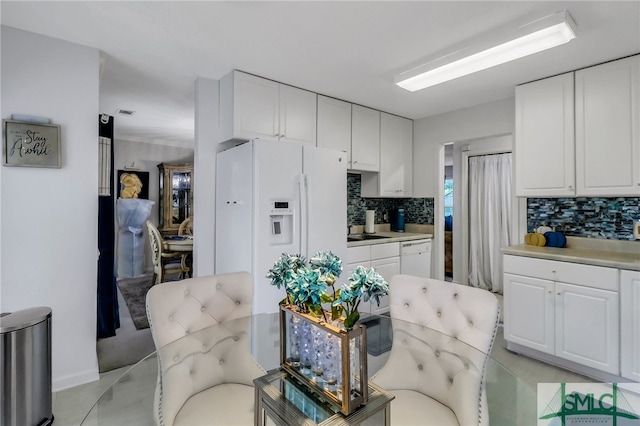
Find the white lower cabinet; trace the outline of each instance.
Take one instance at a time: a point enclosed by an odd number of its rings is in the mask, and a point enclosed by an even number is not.
[[[400,244],[396,242],[392,243],[386,243],[353,247],[347,248],[347,265],[343,271],[344,282],[347,281],[357,266],[372,267],[389,283],[392,277],[400,273]],[[375,303],[361,302],[358,310],[362,313],[381,314],[389,311],[389,297],[385,296],[381,301],[379,306]]]
[[[505,339],[550,354],[555,354],[554,330],[555,326],[554,319],[554,285],[553,281],[505,273],[504,278],[504,331]]]
[[[563,283],[555,283],[556,355],[569,360],[603,371],[614,374],[619,374],[619,318],[618,293],[610,291]]]
[[[640,272],[623,270],[621,273],[621,287],[620,289],[621,311],[621,376],[628,379],[640,382]]]
[[[604,372],[616,375],[620,374],[619,353],[619,329],[618,269],[506,255],[504,259],[504,334],[507,341],[589,367]]]
[[[371,260],[371,266],[389,283],[394,275],[399,274],[400,266],[400,257],[394,257],[385,259]],[[371,303],[371,313],[379,315],[389,311],[389,296],[384,296],[380,301],[380,305],[377,305],[375,302]]]
[[[343,270],[341,277],[341,282],[340,287],[343,284],[347,284],[350,277],[358,266],[369,267],[371,266],[370,257],[370,245],[364,245],[366,246],[348,247],[347,250],[347,263]],[[370,304],[361,302],[358,308],[358,312],[369,314],[371,313],[371,308]]]

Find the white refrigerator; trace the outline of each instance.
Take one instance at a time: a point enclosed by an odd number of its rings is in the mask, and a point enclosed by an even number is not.
[[[338,151],[293,143],[256,139],[217,154],[216,185],[216,216],[215,267],[216,273],[247,271],[254,276],[253,313],[274,312],[278,310],[278,304],[285,296],[285,291],[271,285],[265,276],[282,253],[301,254],[309,258],[319,251],[331,251],[346,262],[347,222],[346,153]]]

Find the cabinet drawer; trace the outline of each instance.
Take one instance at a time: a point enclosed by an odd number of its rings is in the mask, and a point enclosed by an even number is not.
[[[618,291],[619,286],[618,281],[618,269],[596,266],[566,262],[540,259],[523,256],[516,256],[504,255],[504,272],[514,274],[539,278],[559,282],[568,283],[613,291]]]
[[[371,248],[370,255],[371,253],[371,260],[386,258],[391,257],[396,257],[400,255],[400,245],[398,242],[392,243],[375,244],[370,246]]]
[[[355,263],[360,264],[364,262],[370,262],[370,245],[365,246],[349,247],[347,249],[347,260],[346,258],[348,264],[353,264]]]

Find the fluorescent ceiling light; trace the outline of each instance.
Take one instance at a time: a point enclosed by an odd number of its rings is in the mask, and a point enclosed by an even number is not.
[[[567,43],[576,37],[574,22],[565,10],[520,26],[510,34],[500,33],[487,36],[485,41],[480,43],[474,48],[465,47],[457,50],[453,49],[453,53],[442,55],[437,59],[416,67],[397,76],[394,82],[399,86],[410,91],[416,91],[520,58]]]

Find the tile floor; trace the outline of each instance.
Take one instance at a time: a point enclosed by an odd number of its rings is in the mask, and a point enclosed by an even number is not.
[[[54,426],[75,426],[81,424],[85,416],[102,394],[110,388],[130,367],[123,367],[123,368],[112,370],[108,372],[100,374],[100,380],[58,392],[53,393],[53,404]]]
[[[151,410],[153,399],[153,395],[148,390],[153,388],[156,378],[156,361],[153,356],[142,363],[144,367],[135,369],[136,376],[131,378],[150,394],[140,399],[139,389],[128,386],[129,391],[115,394],[110,393],[110,387],[131,367],[125,367],[100,374],[100,380],[95,382],[58,392],[53,395],[53,410],[55,418],[54,426],[71,426],[80,425],[84,417],[91,409],[96,400],[105,392],[105,398],[112,399],[119,406],[129,398],[135,399],[137,404],[142,403]],[[535,391],[538,382],[591,382],[589,378],[512,353],[506,350],[506,344],[500,327],[492,352],[492,357],[522,380],[517,386],[527,386]],[[124,420],[117,420],[110,424],[145,426],[154,424],[151,419],[135,421],[130,419]],[[88,424],[99,424],[89,420]],[[127,387],[121,385],[120,390]],[[369,360],[373,363],[379,360]],[[126,392],[133,393],[126,396]]]

